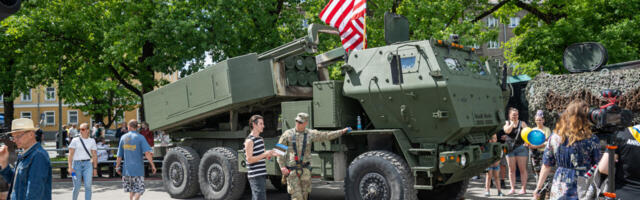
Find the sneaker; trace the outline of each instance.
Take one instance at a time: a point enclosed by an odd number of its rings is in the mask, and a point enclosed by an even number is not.
[[[490,196],[490,192],[488,191],[487,192],[486,191],[484,195],[486,196],[484,197],[489,197]]]
[[[509,191],[506,195],[511,195],[515,194],[515,189],[514,191],[513,189]]]
[[[502,195],[501,191],[498,191],[498,194],[496,194],[500,197],[503,197],[503,193]]]
[[[525,190],[522,190],[517,193],[521,195],[526,194],[526,191]]]

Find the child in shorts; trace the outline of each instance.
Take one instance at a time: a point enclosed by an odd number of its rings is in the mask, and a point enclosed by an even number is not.
[[[497,161],[494,163],[485,170],[487,170],[485,184],[485,196],[488,197],[490,196],[491,181],[493,177],[494,184],[496,187],[498,192],[498,196],[502,197],[500,182],[499,176],[500,166],[500,161]],[[497,142],[497,135],[493,134],[488,142],[493,143]]]

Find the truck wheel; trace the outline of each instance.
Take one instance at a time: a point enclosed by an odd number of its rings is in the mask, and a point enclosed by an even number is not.
[[[197,194],[199,191],[198,183],[197,179],[198,165],[200,158],[196,151],[190,147],[182,146],[169,149],[163,160],[162,169],[162,175],[165,189],[166,189],[172,198],[189,198]]]
[[[281,178],[283,177],[279,176],[269,176],[269,179],[272,185],[280,192],[287,192],[287,185],[282,183]]]
[[[386,151],[369,151],[358,156],[349,166],[345,183],[345,187],[346,199],[361,200],[379,199],[382,200],[395,199],[412,200],[416,200],[416,190],[413,188],[414,180],[410,174],[411,170],[403,159],[399,156],[393,153]]]
[[[200,187],[202,193],[206,199],[239,199],[243,193],[247,182],[246,174],[238,172],[238,157],[236,152],[229,148],[221,147],[217,147],[209,150],[203,155],[200,163],[198,177],[199,177]]]
[[[464,196],[468,188],[469,179],[455,183],[439,187],[433,190],[421,190],[417,193],[420,199],[453,199],[455,200],[464,199]]]

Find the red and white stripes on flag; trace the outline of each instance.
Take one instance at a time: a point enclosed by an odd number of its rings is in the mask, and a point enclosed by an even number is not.
[[[339,30],[344,50],[361,49],[366,48],[366,33],[365,22],[366,0],[331,0],[320,13],[319,16],[322,21]]]

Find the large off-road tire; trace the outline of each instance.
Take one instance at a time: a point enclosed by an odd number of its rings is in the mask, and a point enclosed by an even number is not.
[[[345,183],[345,191],[346,199],[353,200],[387,200],[391,199],[414,200],[417,198],[415,189],[413,188],[414,184],[414,179],[411,175],[411,170],[403,159],[399,156],[393,153],[386,151],[369,151],[358,156],[349,166]]]
[[[165,188],[172,198],[189,198],[195,195],[199,192],[200,188],[198,185],[197,175],[200,158],[197,152],[192,148],[184,146],[181,146],[169,149],[163,160],[162,169],[162,175]]]
[[[468,188],[469,182],[468,178],[466,180],[451,184],[439,187],[433,190],[421,190],[417,193],[420,199],[446,199],[457,200],[464,199],[464,196]]]
[[[244,191],[247,181],[246,174],[238,172],[238,157],[237,152],[225,147],[216,147],[207,151],[202,157],[199,167],[198,179],[200,184],[200,189],[205,198],[206,199],[235,200],[240,198]]]
[[[269,176],[269,179],[272,185],[280,192],[287,192],[287,185],[282,183],[282,177],[280,176]]]

